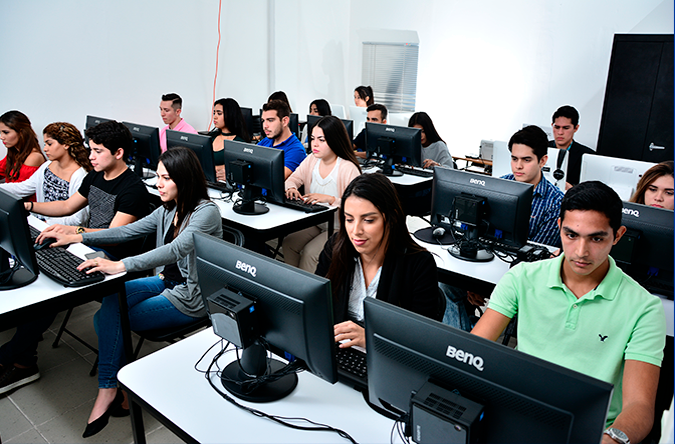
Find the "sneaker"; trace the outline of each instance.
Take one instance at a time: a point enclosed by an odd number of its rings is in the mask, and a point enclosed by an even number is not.
[[[7,392],[11,390],[39,379],[40,375],[37,365],[27,368],[19,368],[13,365],[11,365],[4,369],[0,375],[0,394]]]

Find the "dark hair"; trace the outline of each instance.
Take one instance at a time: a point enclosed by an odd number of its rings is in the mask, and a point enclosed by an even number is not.
[[[171,179],[175,184],[178,192],[176,201],[165,202],[164,205],[167,210],[172,210],[177,204],[177,225],[174,237],[176,236],[191,214],[202,200],[209,200],[205,177],[200,163],[195,153],[190,149],[183,147],[175,147],[164,152],[160,155],[159,160],[165,167]]]
[[[28,157],[32,152],[36,151],[42,154],[37,136],[31,126],[31,123],[27,116],[21,112],[16,110],[12,110],[5,113],[0,116],[0,122],[16,132],[18,137],[16,145],[7,151],[7,159],[5,172],[5,177],[16,181],[19,177],[21,168]]]
[[[522,144],[531,148],[538,161],[548,154],[548,138],[545,132],[539,127],[534,125],[530,125],[516,132],[510,139],[508,143],[508,147],[509,151],[512,151],[512,144]]]
[[[280,120],[285,117],[289,117],[291,111],[289,105],[285,101],[279,100],[271,100],[264,104],[262,110],[265,111],[272,111],[272,110],[276,111],[278,116]]]
[[[579,114],[577,110],[573,107],[568,105],[564,105],[557,109],[554,113],[552,117],[552,123],[555,123],[555,120],[559,117],[565,117],[570,119],[573,126],[576,127],[579,121]]]
[[[332,114],[331,108],[328,102],[324,99],[316,99],[310,103],[309,110],[310,114],[312,105],[316,105],[318,112],[320,116],[331,116]]]
[[[417,124],[417,125],[421,125],[426,137],[427,146],[438,141],[443,141],[437,131],[432,121],[429,116],[426,112],[418,112],[413,114],[410,118],[408,123],[408,127],[412,127]]]
[[[123,149],[125,155],[130,154],[133,144],[133,138],[128,128],[123,124],[113,120],[104,122],[85,130],[86,136],[95,143],[102,145],[113,153],[114,155],[119,148]]]
[[[362,86],[364,85],[356,87],[354,91],[357,93],[360,99],[365,101],[367,106],[374,105],[374,94],[373,90],[371,86]]]
[[[560,218],[563,222],[566,211],[578,210],[583,211],[596,211],[602,213],[609,219],[609,223],[615,235],[621,226],[623,205],[621,199],[615,191],[607,185],[599,181],[589,181],[577,184],[568,190],[565,194],[561,203],[560,212]]]
[[[376,111],[380,111],[381,114],[381,118],[383,121],[387,119],[387,116],[388,112],[386,106],[382,104],[373,104],[368,106],[366,110],[367,112]]]
[[[229,132],[243,139],[249,144],[251,140],[248,133],[241,109],[237,101],[232,98],[221,98],[214,103],[214,109],[216,105],[222,105],[225,125]]]
[[[43,135],[53,139],[64,146],[68,146],[68,154],[74,159],[76,163],[87,171],[92,169],[88,151],[84,144],[84,140],[79,130],[72,124],[65,122],[55,122],[46,126],[43,131]]]
[[[276,91],[269,96],[268,101],[269,102],[273,100],[280,100],[284,102],[288,105],[289,113],[289,114],[293,112],[292,111],[290,103],[285,92],[281,91]]]
[[[318,127],[322,129],[326,142],[332,151],[339,157],[355,164],[361,173],[360,165],[354,153],[353,146],[343,122],[338,118],[334,116],[326,116],[318,120],[314,127]],[[310,142],[312,134],[308,135]]]
[[[637,184],[636,191],[631,198],[630,202],[642,204],[645,204],[644,196],[646,191],[651,184],[660,177],[668,175],[674,178],[674,161],[668,160],[653,166],[645,172]]]
[[[161,101],[170,101],[172,102],[172,106],[173,110],[182,109],[182,99],[178,94],[174,93],[170,93],[168,94],[162,95]]]
[[[338,232],[333,238],[333,249],[330,267],[326,276],[332,283],[334,296],[339,294],[341,288],[345,285],[351,285],[354,269],[354,259],[358,254],[350,240],[346,230],[345,221],[345,204],[349,197],[354,196],[367,200],[373,204],[384,217],[385,231],[383,238],[383,244],[386,256],[416,253],[426,251],[412,239],[406,225],[406,217],[404,213],[396,190],[390,179],[380,173],[358,175],[348,186],[343,193],[339,213],[340,226]]]

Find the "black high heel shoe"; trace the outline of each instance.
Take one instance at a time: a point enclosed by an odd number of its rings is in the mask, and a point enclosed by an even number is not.
[[[112,411],[121,406],[124,399],[122,391],[119,388],[113,401],[102,415],[91,423],[87,424],[82,436],[83,438],[87,438],[94,435],[98,433],[106,427],[108,423]]]

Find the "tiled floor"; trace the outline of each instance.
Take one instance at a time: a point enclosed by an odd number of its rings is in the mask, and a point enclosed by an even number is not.
[[[88,375],[95,358],[95,354],[66,334],[57,348],[52,348],[52,343],[65,313],[61,313],[44,337],[38,348],[38,364],[41,376],[39,380],[0,396],[0,438],[3,443],[74,443],[78,442],[97,443],[133,443],[130,418],[111,418],[107,427],[99,434],[85,440],[81,436],[97,393],[97,378]],[[100,305],[97,301],[76,308],[69,322],[69,328],[92,345],[97,345],[97,337],[93,327],[92,317]],[[183,442],[151,417],[146,414],[145,423],[148,443]],[[166,345],[146,342],[140,355],[145,355]],[[4,343],[12,337],[14,330],[0,332],[0,343]]]

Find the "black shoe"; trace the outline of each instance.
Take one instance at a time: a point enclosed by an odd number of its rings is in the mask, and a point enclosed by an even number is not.
[[[3,370],[0,374],[0,394],[7,392],[11,390],[39,379],[40,375],[37,365],[27,368],[20,368],[13,365],[9,365],[7,366],[2,366]]]
[[[106,410],[100,417],[96,419],[92,422],[87,424],[82,436],[83,438],[87,438],[94,435],[98,433],[106,427],[108,423],[112,411],[123,403],[124,397],[121,390],[118,389],[115,397],[113,401]]]

